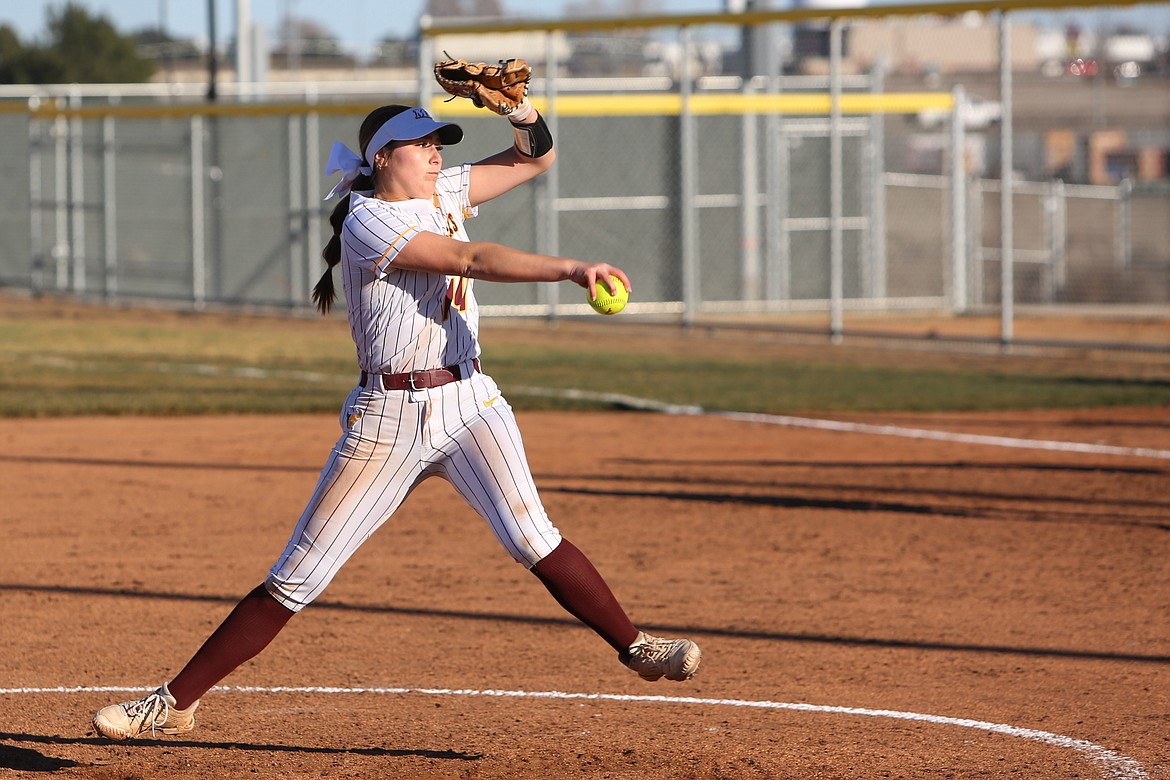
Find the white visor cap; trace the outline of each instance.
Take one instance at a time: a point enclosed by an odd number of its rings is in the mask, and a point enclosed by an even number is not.
[[[454,145],[462,140],[464,133],[459,125],[448,122],[436,122],[424,108],[413,107],[399,113],[385,122],[373,136],[366,149],[366,161],[372,168],[374,155],[387,144],[393,141],[416,140],[437,131],[442,145]]]

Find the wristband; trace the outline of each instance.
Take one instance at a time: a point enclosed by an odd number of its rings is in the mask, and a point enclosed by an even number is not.
[[[527,120],[535,110],[526,96],[507,117],[513,124]]]
[[[521,155],[532,158],[540,158],[553,149],[553,139],[550,131],[543,117],[538,112],[536,121],[528,124],[512,124],[515,140],[515,146]]]

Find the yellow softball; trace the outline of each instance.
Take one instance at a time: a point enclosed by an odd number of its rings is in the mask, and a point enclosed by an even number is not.
[[[616,291],[612,294],[604,281],[599,279],[595,285],[596,299],[590,299],[589,302],[593,309],[599,313],[606,315],[618,314],[626,305],[629,297],[629,293],[622,281],[614,275],[609,275]]]

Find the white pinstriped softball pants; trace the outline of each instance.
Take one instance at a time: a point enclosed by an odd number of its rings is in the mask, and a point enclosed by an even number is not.
[[[330,456],[285,549],[265,580],[268,591],[284,606],[297,612],[321,594],[346,561],[396,510],[421,481],[432,476],[443,476],[488,523],[497,539],[515,560],[529,568],[556,549],[561,535],[548,518],[537,493],[514,414],[491,377],[476,372],[470,363],[463,365],[465,380],[426,390],[385,391],[378,386],[354,388],[340,413],[343,433]]]

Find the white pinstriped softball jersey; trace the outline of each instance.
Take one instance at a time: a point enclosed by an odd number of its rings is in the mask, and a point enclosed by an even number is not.
[[[471,291],[472,279],[393,269],[393,259],[410,238],[424,230],[467,242],[463,221],[478,212],[467,200],[471,166],[467,164],[440,172],[434,199],[389,202],[355,193],[351,195],[350,213],[342,230],[342,271],[351,327],[361,369],[374,373],[396,373],[453,365],[478,357],[478,309]]]
[[[377,378],[351,390],[340,414],[342,434],[325,465],[312,496],[266,583],[269,593],[291,610],[301,609],[319,595],[354,552],[374,533],[422,480],[434,475],[445,478],[489,524],[498,541],[516,561],[530,567],[554,550],[562,538],[548,518],[537,493],[514,414],[491,377],[474,370],[478,351],[478,312],[470,279],[393,268],[394,258],[411,237],[426,230],[466,241],[463,222],[477,213],[468,200],[471,165],[443,170],[434,199],[388,202],[354,193],[342,231],[342,269],[350,323],[360,368],[370,374],[397,373],[458,365],[464,379],[435,388],[416,390],[384,390]]]

